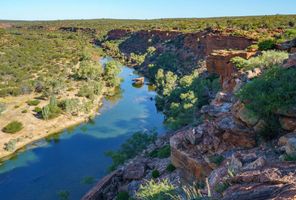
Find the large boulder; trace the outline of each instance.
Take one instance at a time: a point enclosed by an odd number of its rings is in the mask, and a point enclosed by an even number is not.
[[[145,173],[146,166],[145,162],[139,162],[137,163],[133,163],[129,165],[124,169],[123,178],[126,180],[138,180],[144,177]]]

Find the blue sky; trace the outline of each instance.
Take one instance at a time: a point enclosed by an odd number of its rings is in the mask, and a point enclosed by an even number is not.
[[[130,19],[172,18],[199,17],[235,16],[256,15],[287,14],[296,14],[296,0],[0,0],[0,19],[44,20],[65,19],[84,19],[107,18]]]

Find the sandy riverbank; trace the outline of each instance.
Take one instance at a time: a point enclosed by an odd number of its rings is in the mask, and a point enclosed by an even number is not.
[[[55,119],[50,120],[46,120],[40,119],[34,116],[34,111],[35,106],[29,106],[26,102],[35,98],[36,97],[35,93],[30,95],[24,95],[16,97],[12,97],[0,98],[0,103],[4,103],[6,107],[5,111],[0,115],[0,159],[2,160],[8,158],[15,153],[15,152],[29,144],[44,138],[48,136],[62,131],[68,128],[88,121],[90,116],[98,115],[98,109],[102,104],[102,100],[103,96],[98,97],[93,104],[95,105],[91,112],[86,114],[81,113],[77,116],[72,116],[67,114],[63,114]],[[14,134],[8,134],[3,132],[2,128],[12,121],[17,121],[22,122],[24,128],[20,131]],[[12,140],[17,140],[14,151],[8,151],[4,149],[6,143]],[[48,103],[48,101],[42,101],[37,107],[42,107]],[[26,113],[22,112],[26,109]]]

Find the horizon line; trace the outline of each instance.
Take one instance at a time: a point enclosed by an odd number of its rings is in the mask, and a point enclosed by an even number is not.
[[[178,20],[185,19],[206,19],[225,18],[244,17],[255,17],[274,16],[289,16],[296,15],[296,13],[285,14],[281,14],[278,13],[276,14],[249,15],[235,15],[223,16],[203,17],[176,17],[156,18],[147,18],[143,19],[135,18],[79,18],[81,19],[76,18],[70,19],[72,18],[62,19],[32,19],[28,20],[20,19],[0,19],[0,22],[8,21],[11,22],[46,22],[65,21],[77,21],[96,20],[120,20],[125,21],[125,20],[144,21],[161,20],[174,19]]]

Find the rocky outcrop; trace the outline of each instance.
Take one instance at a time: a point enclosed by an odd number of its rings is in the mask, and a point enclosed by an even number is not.
[[[235,199],[247,200],[252,199],[256,200],[277,199],[277,200],[284,199],[295,199],[296,195],[296,165],[288,163],[275,163],[268,166],[261,167],[257,167],[254,169],[241,172],[236,175],[228,180],[232,184],[223,194],[223,200],[237,200]]]
[[[208,176],[212,170],[214,170],[216,165],[211,158],[218,155],[222,156],[227,152],[234,149],[242,149],[251,148],[256,145],[255,138],[255,132],[253,128],[247,126],[244,122],[237,118],[231,113],[234,106],[230,97],[223,99],[222,101],[221,96],[227,96],[225,95],[218,94],[216,99],[209,105],[202,108],[201,113],[205,116],[205,121],[197,127],[188,127],[177,132],[170,140],[172,155],[171,154],[172,163],[182,171],[185,176],[184,178],[188,180],[195,178],[201,180]]]
[[[296,53],[296,39],[292,39],[294,40],[287,41],[276,45],[276,47],[278,50],[287,51],[291,53]]]
[[[240,199],[245,200],[254,199],[258,200],[275,199],[294,199],[296,196],[296,170],[296,164],[291,163],[279,160],[280,151],[275,151],[266,146],[262,146],[246,150],[242,150],[231,153],[225,159],[221,166],[211,172],[209,176],[209,184],[214,198],[226,200],[233,200]]]
[[[131,197],[135,196],[135,192],[139,189],[140,185],[146,183],[146,181],[152,179],[152,171],[156,170],[160,173],[159,179],[168,179],[172,184],[176,185],[180,184],[179,177],[179,170],[171,171],[167,171],[167,166],[171,163],[170,158],[154,158],[149,156],[150,153],[167,145],[168,145],[170,135],[168,134],[167,136],[161,137],[153,144],[149,146],[139,155],[133,159],[129,160],[127,163],[120,167],[115,171],[106,176],[99,181],[82,199],[85,200],[107,200],[116,199],[117,193],[123,191],[128,192]]]
[[[221,79],[221,83],[225,91],[232,91],[235,86],[236,86],[236,81],[234,77],[233,79],[233,74],[237,72],[238,71],[234,64],[232,62],[231,64],[231,59],[238,56],[247,59],[256,54],[256,52],[251,52],[240,50],[241,51],[227,50],[218,50],[220,51],[215,51],[209,55],[206,61],[207,70],[212,73],[218,74],[219,75]]]
[[[146,75],[150,75],[147,72],[149,65],[161,65],[165,68],[165,60],[170,59],[174,66],[170,66],[175,73],[180,74],[184,74],[192,72],[192,70],[198,68],[200,62],[206,59],[213,51],[226,49],[243,50],[255,42],[247,37],[234,36],[213,30],[205,30],[200,32],[190,33],[184,33],[177,31],[147,30],[142,30],[134,32],[127,30],[117,29],[119,30],[113,30],[108,33],[106,37],[107,40],[114,40],[125,39],[119,45],[120,52],[126,57],[127,61],[132,53],[144,55],[149,47],[153,47],[157,50],[151,55],[147,55],[145,61],[136,69]]]
[[[201,43],[204,43],[206,48],[205,49],[205,55],[209,55],[215,50],[223,50],[227,49],[238,50],[243,50],[250,46],[250,45],[254,43],[254,41],[245,37],[238,36],[224,35],[222,33],[222,35],[218,33],[219,34],[207,34],[201,41]]]
[[[176,31],[168,31],[152,30],[150,31],[143,30],[132,33],[129,38],[128,38],[120,44],[119,48],[123,54],[129,54],[133,53],[140,54],[144,54],[150,46],[156,46],[165,42],[168,40],[173,40],[177,38],[181,33]],[[106,37],[109,38],[109,37],[110,36]]]
[[[59,29],[60,31],[71,32],[76,32],[74,33],[80,32],[92,35],[94,35],[98,32],[97,31],[96,29],[88,28],[72,27],[60,27]]]
[[[122,39],[131,35],[132,31],[124,29],[116,29],[109,31],[106,36],[106,39],[109,40],[117,40]]]
[[[94,188],[90,190],[82,199],[83,200],[99,200],[110,199],[114,198],[114,196],[113,191],[116,191],[118,186],[117,184],[113,184],[119,181],[118,180],[121,176],[121,171],[117,170],[108,175],[99,181]]]

